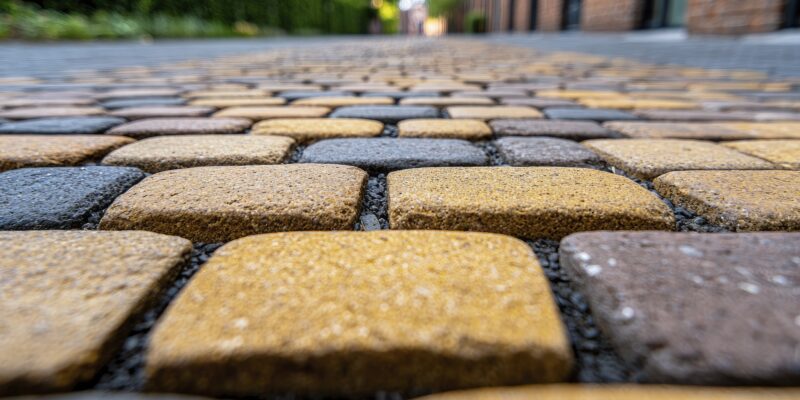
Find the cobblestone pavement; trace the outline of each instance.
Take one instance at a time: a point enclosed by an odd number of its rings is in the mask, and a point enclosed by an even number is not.
[[[800,312],[800,81],[758,71],[670,66],[578,53],[548,52],[465,39],[420,41],[372,40],[358,42],[328,41],[263,49],[211,47],[196,59],[178,61],[162,52],[132,65],[4,79],[0,93],[0,362],[0,395],[72,392],[63,398],[100,396],[99,391],[185,394],[210,397],[345,397],[461,399],[512,398],[571,399],[800,399]]]

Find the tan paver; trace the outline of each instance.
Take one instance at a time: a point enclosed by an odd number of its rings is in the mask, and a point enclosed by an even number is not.
[[[455,138],[471,140],[480,140],[489,138],[492,134],[492,130],[486,123],[481,120],[455,119],[413,119],[398,122],[399,137],[441,138]]]
[[[0,310],[0,391],[2,395],[69,390],[77,384],[91,379],[113,354],[130,327],[129,323],[149,305],[170,282],[191,250],[191,243],[184,239],[144,232],[47,231],[28,231],[24,232],[0,232]]]
[[[592,230],[639,230],[644,229],[673,230],[674,220],[671,210],[654,195],[632,181],[619,175],[593,170],[578,168],[538,167],[473,167],[469,168],[423,168],[393,172],[388,175],[390,225],[394,229],[435,229],[497,232],[525,238],[559,238],[574,232]]]
[[[112,152],[103,159],[103,165],[134,166],[151,173],[174,169],[203,166],[250,165],[279,164],[288,156],[294,144],[294,140],[287,137],[273,136],[225,135],[194,135],[190,136],[169,136],[146,139],[123,147]]]
[[[381,96],[369,97],[341,96],[336,96],[334,97],[314,97],[295,100],[290,104],[293,106],[314,106],[335,108],[336,107],[362,105],[391,105],[395,102],[393,98],[389,97],[379,97]]]
[[[674,203],[684,207],[706,218],[714,224],[738,231],[781,230],[800,230],[800,171],[791,171],[775,170],[773,171],[688,171],[672,172],[661,176],[654,180],[656,190]]]
[[[135,141],[130,138],[119,136],[81,135],[0,135],[0,171],[26,167],[59,166],[71,166],[78,165],[88,160],[96,159],[117,148]]]
[[[234,396],[281,392],[339,395],[370,394],[378,390],[401,391],[454,388],[529,382],[550,382],[565,379],[572,363],[571,349],[544,274],[530,248],[518,239],[492,234],[421,231],[382,231],[378,232],[298,232],[253,236],[232,242],[217,251],[170,308],[155,331],[148,358],[147,373],[153,389]]]
[[[658,385],[545,385],[510,387],[477,389],[443,393],[420,397],[419,400],[600,400],[754,400],[791,400],[800,397],[800,390],[792,388],[725,388],[703,387],[689,387]]]
[[[743,122],[741,123],[724,123],[714,124],[722,127],[738,131],[748,135],[753,139],[800,139],[800,122],[759,122],[749,123]]]
[[[452,107],[447,107],[446,109],[451,118],[458,119],[462,118],[486,120],[501,119],[530,118],[543,118],[542,113],[535,109],[530,107],[518,106],[456,106]]]
[[[741,152],[754,156],[771,162],[782,167],[790,169],[800,169],[800,140],[753,140],[751,141],[741,141],[729,142],[722,144]]]
[[[599,155],[609,164],[626,172],[637,178],[649,180],[670,171],[695,170],[768,169],[780,168],[771,163],[710,142],[691,140],[669,139],[599,139],[582,142]]]
[[[103,108],[87,106],[48,106],[44,107],[22,107],[5,110],[0,110],[0,118],[14,120],[53,117],[91,116],[103,115],[107,113]]]
[[[276,106],[283,105],[287,102],[285,99],[278,97],[266,97],[224,98],[202,98],[193,100],[188,104],[195,106],[205,106],[209,107],[222,108],[244,106]]]
[[[700,108],[698,104],[690,101],[671,100],[649,99],[610,98],[584,98],[578,102],[590,108],[607,108],[625,110],[647,110],[651,109],[678,110],[688,110]]]
[[[261,98],[271,95],[269,91],[261,89],[241,89],[237,90],[203,90],[191,91],[183,94],[182,97],[192,99],[215,99],[226,98],[230,99],[257,98]]]
[[[719,124],[699,123],[644,122],[634,122],[614,121],[604,123],[603,126],[610,130],[618,132],[630,138],[644,138],[661,139],[666,138],[683,139],[720,140],[735,140],[748,139],[753,136],[748,133],[726,127]]]
[[[342,118],[331,119],[325,118],[297,118],[283,119],[277,118],[256,123],[253,127],[252,134],[257,135],[272,135],[289,136],[300,142],[306,142],[314,140],[345,137],[371,137],[378,136],[383,132],[384,124],[378,121],[364,119]]]
[[[239,118],[151,118],[131,122],[117,126],[108,131],[108,134],[129,136],[137,139],[156,136],[171,135],[214,134],[232,134],[245,132],[244,131],[253,124],[249,119]]]
[[[405,98],[400,100],[400,105],[411,105],[434,106],[441,107],[467,105],[490,105],[495,104],[493,100],[487,97],[420,97],[416,98]]]
[[[213,114],[213,117],[242,118],[246,118],[255,121],[276,118],[305,118],[322,117],[326,115],[330,112],[330,108],[310,106],[303,107],[281,106],[275,106],[273,107],[232,107],[221,110]]]
[[[100,223],[100,229],[121,230],[144,230],[175,235],[206,243],[221,242],[259,233],[299,230],[350,230],[358,214],[366,173],[358,168],[338,165],[298,164],[262,166],[218,166],[181,169],[162,172],[148,177],[121,196],[110,206]]]

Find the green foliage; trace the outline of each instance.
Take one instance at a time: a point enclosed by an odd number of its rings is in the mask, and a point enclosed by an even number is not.
[[[446,16],[452,12],[464,2],[464,0],[429,0],[428,9],[429,15],[434,16],[432,17]]]
[[[471,33],[486,33],[486,17],[482,12],[470,11],[465,18],[465,28],[466,32]]]

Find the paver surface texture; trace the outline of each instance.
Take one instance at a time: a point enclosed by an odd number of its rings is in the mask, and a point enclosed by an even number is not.
[[[169,396],[280,398],[316,397],[398,399],[424,395],[446,398],[673,399],[797,399],[799,331],[800,211],[800,45],[754,37],[675,39],[674,32],[627,34],[501,35],[439,38],[353,37],[0,45],[0,243],[0,396],[63,392],[54,398],[144,398],[146,392]]]

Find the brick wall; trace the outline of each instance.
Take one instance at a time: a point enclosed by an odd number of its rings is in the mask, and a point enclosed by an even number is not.
[[[514,20],[514,31],[523,32],[529,30],[529,25],[531,0],[516,0],[514,5],[515,7],[513,16]]]
[[[562,24],[562,20],[563,0],[538,0],[537,29],[543,31],[556,31],[561,30]]]
[[[625,31],[638,28],[641,18],[644,0],[583,0],[582,4],[581,21],[581,29],[589,31]]]
[[[784,0],[688,0],[687,21],[688,32],[695,34],[741,34],[773,31],[780,28],[784,4]]]

